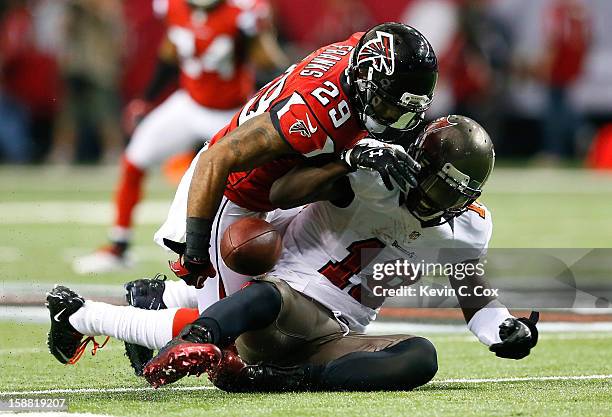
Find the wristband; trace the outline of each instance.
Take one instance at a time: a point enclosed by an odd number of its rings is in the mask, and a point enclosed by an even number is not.
[[[496,299],[491,301],[485,306],[476,312],[469,322],[468,325],[469,330],[479,339],[479,341],[487,346],[501,342],[501,339],[499,335],[499,325],[507,319],[513,317],[502,303]]]
[[[211,231],[213,221],[208,219],[195,217],[188,217],[186,224],[186,244],[185,255],[191,258],[204,259],[209,259],[209,254]]]

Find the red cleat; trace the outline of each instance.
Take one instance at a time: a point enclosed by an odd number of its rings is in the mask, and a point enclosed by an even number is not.
[[[188,375],[194,375],[198,376],[218,366],[222,358],[222,353],[218,347],[209,343],[194,343],[175,338],[158,353],[152,360],[148,362],[143,371],[143,375],[148,382],[155,388],[172,383]]]
[[[209,379],[216,387],[226,391],[240,390],[238,386],[243,376],[243,372],[247,365],[239,356],[234,345],[233,345],[223,350],[223,356],[218,366],[211,368],[208,372]]]

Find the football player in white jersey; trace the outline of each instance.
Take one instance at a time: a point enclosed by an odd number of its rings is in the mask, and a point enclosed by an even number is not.
[[[474,263],[485,253],[491,233],[490,215],[483,205],[472,206],[493,168],[494,152],[486,131],[470,119],[452,116],[431,123],[409,151],[422,166],[417,187],[404,195],[400,192],[389,192],[377,175],[367,171],[358,171],[322,190],[308,190],[306,184],[296,189],[297,182],[326,174],[318,168],[299,168],[276,183],[270,197],[284,207],[318,199],[332,199],[309,205],[297,215],[285,233],[283,254],[276,268],[267,276],[205,310],[199,318],[163,349],[145,368],[145,376],[155,386],[170,383],[186,375],[208,371],[214,383],[226,390],[284,390],[308,389],[351,390],[410,389],[428,382],[438,369],[435,349],[427,339],[406,335],[373,337],[361,334],[364,328],[374,317],[381,299],[356,294],[366,288],[361,278],[373,272],[375,265],[408,257],[451,264]],[[536,316],[516,319],[494,297],[482,297],[469,300],[458,297],[470,330],[498,356],[519,359],[526,356],[537,341]],[[155,348],[150,338],[94,329],[96,319],[76,302],[69,323],[78,332],[89,335],[110,334]],[[355,149],[359,152],[376,152],[382,144],[373,142]],[[482,276],[462,280],[462,285],[488,285]],[[235,342],[240,356],[228,348]],[[351,152],[343,156],[351,167]]]

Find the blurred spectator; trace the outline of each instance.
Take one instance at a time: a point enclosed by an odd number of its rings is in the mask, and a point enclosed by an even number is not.
[[[76,141],[76,160],[82,162],[94,161],[102,152],[104,160],[115,161],[122,150],[122,135],[119,122],[120,117],[118,85],[120,77],[121,59],[123,40],[123,18],[120,0],[71,0],[67,3],[62,31],[63,38],[60,65],[66,91],[66,96],[56,135],[53,151],[50,160],[64,162],[72,160]],[[102,146],[101,152],[98,151],[100,141]]]
[[[353,33],[363,31],[377,23],[373,17],[365,0],[274,0],[274,6],[281,18],[277,19],[281,35],[297,46],[298,56],[307,53],[324,45],[345,39]]]
[[[10,162],[25,162],[39,159],[49,139],[53,119],[56,108],[58,92],[57,71],[54,59],[50,54],[40,48],[37,42],[37,35],[32,11],[38,3],[19,0],[3,2],[4,11],[0,20],[0,158]]]
[[[446,67],[449,62],[447,58],[455,45],[455,41],[459,23],[458,15],[460,7],[456,0],[415,0],[406,7],[399,21],[411,25],[420,31],[430,42],[439,60],[440,71],[432,105],[427,114],[427,118],[435,118],[454,111],[454,99],[450,85],[450,74]]]
[[[573,154],[573,147],[579,125],[579,115],[569,98],[569,89],[582,73],[590,43],[591,33],[590,23],[585,6],[580,0],[554,0],[545,12],[543,25],[545,45],[545,53],[542,60],[535,69],[534,73],[548,88],[547,97],[543,117],[543,144],[542,151],[538,159],[541,163],[554,163],[561,158]]]
[[[506,111],[506,102],[512,44],[510,31],[501,20],[496,17],[488,6],[489,0],[466,0],[459,10],[457,35],[442,61],[442,71],[450,80],[450,85],[455,101],[454,113],[466,115],[479,121],[494,138],[499,138]]]
[[[360,0],[327,0],[315,25],[311,25],[311,30],[307,35],[311,43],[308,49],[314,49],[318,48],[322,45],[326,45],[346,38],[356,32],[364,31],[375,24],[373,19],[370,15],[368,10]]]

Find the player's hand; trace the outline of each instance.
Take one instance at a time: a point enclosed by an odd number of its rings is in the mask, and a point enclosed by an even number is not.
[[[216,272],[212,264],[208,258],[204,259],[192,258],[186,255],[182,255],[175,261],[169,261],[169,266],[176,276],[185,281],[187,285],[193,286],[198,289],[202,289],[207,278],[216,276]]]
[[[420,171],[420,164],[402,150],[394,147],[376,147],[363,144],[344,151],[341,156],[344,162],[353,170],[362,169],[367,169],[377,171],[380,175],[388,190],[394,189],[391,179],[394,180],[402,191],[406,192],[409,188],[417,186],[416,174]]]
[[[499,327],[499,332],[502,342],[494,344],[489,347],[490,351],[495,352],[497,357],[519,360],[529,355],[531,349],[537,344],[538,338],[538,331],[536,325],[539,319],[539,312],[532,311],[529,318],[522,317],[520,318],[507,318]]]
[[[124,130],[126,134],[131,135],[137,126],[151,109],[152,109],[152,105],[148,102],[144,100],[140,99],[132,99],[126,106],[123,113],[122,123]]]

